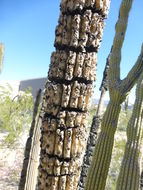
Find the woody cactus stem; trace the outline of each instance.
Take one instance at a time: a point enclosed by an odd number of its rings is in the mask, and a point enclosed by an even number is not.
[[[140,169],[141,147],[142,138],[143,126],[143,74],[142,74],[138,82],[136,92],[136,98],[133,110],[133,112],[127,127],[127,141],[125,149],[124,156],[121,166],[120,173],[118,178],[116,190],[139,190],[140,180],[140,173],[141,173]]]
[[[0,70],[1,72],[3,62],[4,52],[4,46],[1,42],[0,45]]]
[[[91,165],[89,170],[85,188],[85,190],[104,190],[105,188],[109,167],[111,159],[112,151],[114,140],[114,136],[117,126],[118,119],[121,107],[121,104],[125,99],[127,95],[139,77],[143,70],[143,45],[142,47],[140,55],[138,58],[136,63],[123,81],[120,80],[120,70],[121,50],[122,46],[128,21],[128,15],[132,4],[132,0],[122,0],[118,21],[116,25],[116,32],[110,57],[108,76],[108,81],[110,100],[102,120],[101,126],[101,130],[94,152]]]
[[[101,91],[100,97],[97,109],[96,114],[93,118],[87,143],[85,154],[83,160],[82,168],[80,176],[80,179],[78,185],[78,190],[82,190],[84,189],[87,176],[87,172],[90,166],[94,150],[95,145],[97,140],[97,136],[98,134],[99,128],[101,121],[101,114],[103,109],[104,101],[104,97],[106,92],[108,88],[107,87],[107,73],[109,66],[109,59],[110,53],[107,59],[106,64],[106,65],[104,70],[102,82],[99,90]]]
[[[43,103],[44,114],[42,128],[41,147],[39,171],[38,182],[38,190],[42,190],[46,189],[51,190],[75,190],[79,179],[80,171],[80,165],[81,167],[87,136],[87,114],[90,104],[93,86],[93,82],[95,79],[95,69],[97,57],[97,52],[101,42],[104,25],[104,19],[107,15],[109,7],[110,0],[75,0],[77,1],[69,0],[62,0],[60,16],[58,25],[56,28],[56,34],[55,43],[56,51],[52,53],[50,68],[48,75],[48,80],[45,87],[45,93]]]
[[[36,99],[34,104],[33,117],[31,126],[28,139],[27,138],[26,146],[24,154],[24,158],[22,170],[21,175],[19,186],[19,190],[30,190],[34,189],[34,185],[36,184],[36,180],[32,180],[36,178],[35,176],[35,172],[34,174],[30,176],[29,174],[31,170],[30,169],[31,162],[35,162],[34,163],[35,166],[38,158],[38,154],[36,158],[34,154],[33,156],[33,146],[34,148],[33,142],[36,129],[36,120],[39,106],[40,102],[41,94],[41,89],[39,89],[37,93]],[[29,180],[30,182],[30,187],[29,184]],[[39,144],[39,146],[38,149],[40,146]],[[31,187],[33,188],[30,188]]]
[[[142,170],[140,178],[140,190],[143,190],[143,170]]]

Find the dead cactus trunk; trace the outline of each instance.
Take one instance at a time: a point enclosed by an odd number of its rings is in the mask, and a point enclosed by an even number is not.
[[[35,137],[35,132],[37,129],[36,124],[36,120],[39,106],[41,97],[41,89],[39,89],[37,93],[37,95],[35,101],[33,113],[33,118],[30,130],[28,140],[27,138],[26,146],[25,150],[24,157],[23,165],[21,175],[19,186],[19,190],[33,190],[35,185],[36,181],[35,173],[32,174],[34,175],[29,175],[29,173],[31,166],[31,162],[35,162],[35,164],[37,159],[38,161],[39,155],[38,158],[33,155],[33,147],[35,142],[33,141]],[[31,188],[27,185],[29,180],[30,182],[30,186],[32,186],[32,188]],[[40,149],[40,145],[39,143],[39,148],[37,149]],[[40,139],[38,139],[39,141],[40,143]]]
[[[110,0],[102,1],[104,0],[95,0],[91,1],[87,0],[62,0],[61,5],[61,10],[58,25],[56,28],[56,33],[55,44],[56,50],[51,57],[51,63],[48,76],[48,80],[45,87],[45,92],[43,104],[44,113],[45,112],[42,124],[41,149],[39,170],[38,183],[38,189],[41,190],[45,189],[54,190],[75,190],[77,186],[80,174],[80,169],[87,139],[87,114],[90,104],[93,87],[93,82],[95,79],[95,68],[97,60],[97,53],[101,42],[104,25],[104,19],[107,15],[109,7]]]

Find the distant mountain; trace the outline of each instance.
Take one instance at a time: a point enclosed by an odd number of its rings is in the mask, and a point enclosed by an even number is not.
[[[92,104],[94,105],[98,105],[99,99],[92,99]],[[104,100],[104,106],[107,106],[109,102],[109,100]]]
[[[92,99],[92,105],[98,105],[99,99]],[[135,105],[133,103],[129,103],[128,108],[129,109],[133,109],[133,105]],[[104,100],[104,105],[106,108],[109,102],[109,100]],[[122,107],[124,110],[124,104],[123,102]]]

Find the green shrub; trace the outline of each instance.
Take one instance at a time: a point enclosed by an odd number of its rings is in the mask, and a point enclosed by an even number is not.
[[[31,122],[33,109],[33,98],[30,89],[24,92],[19,92],[18,96],[12,97],[13,91],[12,87],[8,84],[6,85],[8,86],[0,86],[0,131],[2,132],[6,132],[7,134],[4,140],[4,144],[5,143],[8,145],[10,145],[14,143],[17,139],[22,131],[26,128],[28,128]]]

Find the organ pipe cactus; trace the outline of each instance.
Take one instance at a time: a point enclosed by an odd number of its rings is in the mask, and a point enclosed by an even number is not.
[[[132,0],[122,0],[120,8],[119,18],[116,27],[116,32],[112,48],[112,52],[110,56],[108,76],[108,84],[109,90],[110,100],[102,120],[101,126],[101,130],[94,152],[90,169],[89,169],[86,183],[85,190],[104,190],[105,188],[109,167],[111,159],[112,151],[114,140],[114,136],[117,126],[118,119],[121,107],[121,104],[125,99],[127,95],[141,74],[143,70],[143,45],[141,51],[136,63],[128,74],[126,78],[122,80],[120,78],[120,70],[121,50],[124,39],[125,33],[127,27],[129,11],[131,10]]]
[[[55,43],[56,51],[52,53],[50,67],[48,75],[48,80],[45,87],[45,91],[43,103],[44,116],[43,118],[41,132],[42,132],[41,141],[41,148],[38,181],[38,190],[75,190],[78,183],[83,156],[87,139],[87,115],[90,104],[93,87],[93,82],[95,79],[95,69],[97,58],[97,53],[101,42],[104,25],[104,19],[107,16],[110,3],[110,0],[61,0],[61,9],[60,16],[56,30],[56,34]]]
[[[3,62],[4,52],[4,46],[1,42],[0,45],[0,70],[1,72]]]
[[[124,156],[121,166],[119,177],[118,177],[116,190],[139,190],[140,182],[140,176],[141,170],[140,166],[141,152],[141,147],[143,131],[143,74],[142,74],[138,82],[136,90],[136,98],[133,110],[133,112],[127,127],[127,141],[125,149]]]
[[[99,128],[101,121],[101,116],[103,109],[104,101],[104,97],[107,90],[108,89],[107,84],[107,73],[109,66],[109,59],[110,53],[107,59],[106,64],[106,65],[104,70],[102,82],[99,90],[101,91],[99,102],[97,108],[96,114],[93,118],[87,143],[86,150],[83,160],[82,168],[80,176],[80,179],[78,185],[78,190],[82,190],[84,189],[87,176],[87,172],[89,167],[90,166],[93,154],[95,145],[97,140],[97,136],[98,134]]]

